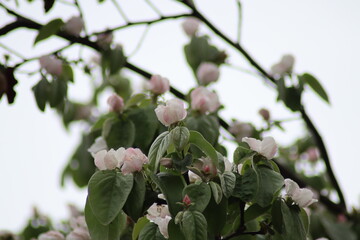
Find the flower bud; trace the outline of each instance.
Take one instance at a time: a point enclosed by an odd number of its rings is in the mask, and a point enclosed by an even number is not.
[[[198,30],[200,24],[200,20],[197,18],[193,17],[189,17],[185,19],[185,20],[182,24],[183,29],[186,34],[191,37],[195,35]]]
[[[124,107],[124,103],[123,98],[118,95],[114,93],[107,99],[107,102],[110,107],[110,111],[114,112],[118,112],[118,113],[122,112],[122,111]]]
[[[190,197],[186,194],[183,199],[183,203],[187,206],[190,206],[191,205],[191,201]]]
[[[149,90],[155,94],[159,95],[164,93],[170,90],[170,84],[168,79],[159,75],[153,75],[150,80],[149,83]]]
[[[209,84],[209,83],[217,81],[219,77],[220,72],[219,71],[218,66],[213,63],[207,62],[203,62],[205,63],[201,63],[197,70],[197,77],[200,83],[200,84],[205,85]]]
[[[172,166],[172,159],[170,158],[161,158],[160,161],[160,165],[161,165],[167,168],[171,168]]]
[[[253,133],[254,129],[252,125],[248,123],[245,123],[237,121],[233,121],[230,126],[229,131],[232,135],[233,134],[238,142],[241,142],[244,137],[250,137]]]
[[[306,153],[308,157],[308,160],[312,162],[314,162],[318,160],[319,156],[319,150],[315,147],[311,147],[307,149]]]
[[[195,183],[197,181],[201,180],[201,177],[196,174],[193,172],[189,170],[188,173],[188,175],[190,183]]]
[[[269,160],[273,158],[275,155],[277,151],[277,146],[275,141],[274,138],[270,137],[265,137],[262,141],[252,138],[251,138],[246,137],[242,139],[242,141],[247,143],[252,150],[257,152],[261,155],[265,157]]]
[[[142,167],[144,164],[149,162],[148,158],[142,153],[140,149],[136,148],[128,148],[127,150],[126,148],[125,154],[123,160],[123,164],[121,168],[121,171],[125,174],[133,173],[134,172],[138,172],[142,170]]]
[[[270,119],[270,114],[269,110],[268,110],[264,108],[263,108],[259,110],[259,113],[265,121],[269,121]]]
[[[61,60],[49,55],[46,55],[41,57],[40,56],[39,60],[41,68],[45,69],[47,73],[57,76],[60,76],[62,73],[63,69],[63,65]]]
[[[97,40],[96,41],[99,46],[103,48],[105,48],[109,47],[113,40],[113,33],[111,32],[107,32],[109,33],[104,33],[100,34],[97,36]]]
[[[197,110],[202,113],[205,113],[210,112],[210,113],[214,112],[220,107],[220,103],[218,97],[218,95],[214,92],[209,91],[207,88],[203,87],[199,87],[197,88],[191,92],[191,106],[193,110]]]
[[[202,172],[203,172],[207,175],[211,175],[216,176],[217,174],[217,169],[215,165],[213,163],[211,159],[207,157],[208,158],[200,158],[200,159],[202,162]]]
[[[43,233],[38,236],[38,240],[65,240],[65,237],[60,232],[56,231],[50,231]]]
[[[156,115],[158,119],[162,124],[166,126],[170,126],[172,124],[180,121],[184,119],[186,119],[185,118],[187,114],[183,101],[182,101],[178,99],[172,99],[167,101],[165,106],[163,105],[159,105],[155,110]]]
[[[291,73],[292,71],[295,60],[295,59],[292,55],[288,54],[289,55],[284,55],[279,63],[276,64],[271,67],[271,73],[274,75],[284,76],[287,73]]]
[[[75,36],[79,36],[80,34],[80,33],[84,27],[84,22],[82,18],[78,16],[73,16],[66,22],[64,26],[64,30],[68,33]]]

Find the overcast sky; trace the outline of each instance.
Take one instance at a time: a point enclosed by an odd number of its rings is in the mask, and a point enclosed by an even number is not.
[[[243,19],[241,33],[241,43],[261,65],[268,69],[286,53],[292,53],[296,58],[295,71],[299,73],[307,71],[313,73],[322,82],[330,97],[331,106],[327,105],[311,91],[306,91],[303,101],[309,114],[323,136],[329,152],[335,173],[344,191],[347,202],[351,205],[359,206],[360,189],[357,185],[360,181],[358,151],[360,128],[359,122],[360,82],[358,71],[360,54],[360,2],[355,0],[302,0],[243,0]],[[1,199],[0,204],[0,229],[20,230],[30,215],[32,206],[37,205],[42,212],[57,220],[68,217],[66,204],[70,202],[82,207],[85,201],[86,189],[78,190],[70,180],[64,188],[60,188],[60,171],[66,164],[84,129],[84,125],[73,125],[68,132],[62,127],[60,119],[54,111],[47,109],[45,113],[38,111],[31,88],[39,80],[39,76],[29,77],[19,74],[15,104],[9,106],[4,97],[0,103],[0,145],[2,169],[0,176]],[[171,20],[151,27],[141,48],[130,60],[148,71],[168,77],[173,85],[183,91],[188,91],[195,83],[191,72],[186,63],[182,49],[189,40],[180,28],[182,20]],[[261,124],[257,111],[262,107],[268,108],[276,119],[291,118],[299,116],[290,112],[280,103],[275,103],[276,93],[259,79],[223,65],[219,82],[214,85],[220,96],[220,100],[227,107],[219,113],[226,119],[236,118]],[[237,32],[237,13],[235,1],[227,0],[198,0],[199,9],[226,34],[235,40]],[[36,32],[25,30],[20,30],[0,39],[0,42],[16,50],[27,57],[39,56],[67,43],[55,38],[32,47]],[[95,0],[81,0],[88,32],[96,31],[123,23],[121,16],[116,11],[109,1],[99,6]],[[28,5],[25,0],[20,0],[21,12],[43,23],[57,17],[67,19],[76,14],[76,8],[56,2],[54,9],[44,18],[41,1]],[[141,0],[119,1],[132,21],[156,18],[156,14]],[[115,33],[115,42],[123,44],[126,54],[131,53],[135,48],[144,30],[143,25]],[[279,143],[286,144],[303,135],[304,129],[301,121],[294,121],[285,125],[286,133],[275,131],[271,133]],[[236,52],[211,33],[206,27],[202,26],[199,32],[209,34],[213,43],[226,50],[229,56],[228,63],[247,69],[251,69],[247,62]],[[69,88],[71,99],[86,100],[90,93],[89,80],[76,71],[76,83]],[[153,0],[165,15],[186,12],[185,8],[170,0]],[[0,27],[11,20],[4,11],[0,11]],[[36,70],[39,66],[37,62],[24,66],[29,70]],[[74,57],[78,56],[78,48],[66,52]],[[142,79],[130,72],[125,72],[136,80]],[[85,50],[84,55],[90,58],[93,52]],[[0,49],[0,55],[6,52]]]

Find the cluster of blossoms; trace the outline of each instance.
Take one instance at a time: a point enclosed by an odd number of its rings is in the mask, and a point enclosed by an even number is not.
[[[140,149],[136,148],[128,148],[126,149],[122,147],[117,150],[111,149],[109,151],[105,150],[102,150],[94,154],[94,161],[97,168],[101,170],[111,170],[117,168],[121,169],[122,173],[127,174],[141,171],[143,165],[149,162],[148,158],[142,153]]]

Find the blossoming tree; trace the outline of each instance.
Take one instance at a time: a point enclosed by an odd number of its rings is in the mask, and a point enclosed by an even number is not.
[[[6,35],[19,28],[28,28],[37,32],[34,44],[54,36],[66,40],[68,45],[46,55],[14,62],[8,59],[0,65],[0,97],[6,95],[10,105],[14,102],[16,94],[14,87],[17,82],[14,74],[30,61],[38,60],[40,67],[37,72],[41,79],[32,88],[39,110],[43,111],[50,107],[58,112],[66,127],[76,121],[82,121],[88,124],[89,128],[63,172],[63,178],[70,177],[80,187],[88,187],[87,200],[83,210],[74,212],[73,217],[61,227],[57,228],[41,215],[36,214],[22,233],[15,236],[9,233],[1,233],[0,239],[23,239],[112,240],[125,239],[154,240],[259,239],[294,240],[317,239],[358,239],[360,235],[360,218],[356,210],[349,212],[340,188],[332,171],[330,161],[322,139],[302,105],[301,95],[306,85],[311,88],[324,100],[328,102],[328,96],[317,79],[309,73],[297,74],[293,72],[294,56],[286,55],[267,72],[247,53],[239,43],[230,39],[210,22],[197,8],[195,2],[188,0],[176,1],[188,9],[187,13],[166,16],[161,14],[157,19],[136,22],[128,21],[125,25],[92,33],[85,32],[80,1],[48,0],[44,2],[45,14],[58,4],[70,4],[79,11],[79,16],[75,16],[66,21],[58,18],[42,24],[22,15],[5,3],[0,3],[0,7],[16,19],[11,22],[1,24],[0,37]],[[205,25],[226,43],[233,47],[251,63],[260,79],[265,79],[278,93],[278,101],[282,101],[289,110],[300,113],[309,130],[309,135],[298,141],[290,148],[278,147],[273,137],[266,136],[268,131],[274,128],[281,128],[281,121],[273,120],[268,110],[262,108],[259,112],[267,127],[258,130],[253,124],[235,120],[230,124],[220,117],[221,104],[216,91],[209,87],[219,79],[221,66],[226,62],[227,54],[212,44],[208,36],[201,35],[198,30],[200,24]],[[162,75],[149,73],[129,61],[121,46],[113,43],[112,33],[121,29],[142,24],[148,25],[175,18],[184,18],[182,26],[189,39],[184,48],[186,59],[194,74],[197,84],[186,95],[171,86],[171,81]],[[79,69],[90,76],[100,69],[102,82],[95,86],[92,101],[85,103],[73,102],[67,95],[68,84],[74,81],[73,67]],[[309,177],[294,166],[292,159],[305,155],[310,162],[324,161],[328,172]],[[63,50],[76,44],[94,50],[100,56],[95,65],[80,59],[71,61]],[[149,81],[142,93],[132,94],[131,81],[123,76],[122,69],[130,69]],[[96,115],[93,110],[98,106],[98,95],[107,88],[114,92],[108,98],[109,111],[102,115]],[[239,145],[234,152],[228,152],[222,141],[224,134]],[[340,201],[334,202],[329,197],[331,193],[336,193]],[[114,6],[125,16],[117,0],[112,0]],[[155,5],[149,1],[145,1],[155,12],[159,13]],[[17,53],[4,45],[0,45],[9,51],[10,57]],[[168,92],[173,93],[172,97],[163,96]]]

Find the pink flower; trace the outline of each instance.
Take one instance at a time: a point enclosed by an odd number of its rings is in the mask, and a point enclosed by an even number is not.
[[[261,155],[265,157],[269,160],[273,158],[275,155],[277,151],[277,146],[275,141],[273,137],[266,137],[261,141],[254,138],[250,138],[246,137],[242,139],[242,141],[247,143],[252,150],[257,152]]]
[[[209,84],[209,83],[217,81],[220,73],[218,68],[217,65],[214,64],[209,62],[203,62],[205,63],[201,63],[197,70],[197,77],[200,83],[200,84],[205,85]]]
[[[122,112],[122,111],[124,107],[124,102],[123,98],[118,95],[114,93],[108,98],[107,102],[110,107],[110,111],[115,112]]]
[[[96,41],[99,46],[103,48],[107,47],[112,43],[113,39],[113,33],[111,32],[107,32],[109,33],[104,33],[100,34],[97,36],[97,40]]]
[[[200,20],[194,17],[188,17],[182,24],[183,29],[187,35],[191,37],[195,35],[198,30],[200,24]]]
[[[115,151],[114,149],[110,149],[109,151],[103,150],[102,150],[98,152],[94,155],[94,160],[96,167],[101,170],[111,170],[117,168],[115,167],[120,168],[120,167],[124,160],[125,150],[123,147]]]
[[[182,101],[178,99],[172,99],[168,101],[167,101],[165,106],[163,105],[159,105],[155,110],[155,112],[159,121],[165,126],[169,126],[174,123],[178,122],[184,119],[186,119],[185,118],[187,114],[183,101]]]
[[[230,126],[229,131],[232,135],[233,134],[238,142],[241,142],[244,137],[250,137],[253,133],[254,129],[252,125],[251,124],[238,121],[233,121]]]
[[[163,77],[159,75],[153,75],[150,80],[149,85],[149,90],[150,90],[155,94],[162,94],[168,91],[169,91],[170,87],[169,81],[168,79]]]
[[[308,157],[308,160],[312,162],[316,162],[314,161],[318,160],[319,156],[319,150],[315,147],[312,147],[308,148],[306,152]]]
[[[296,203],[302,208],[310,206],[313,203],[317,202],[317,200],[313,198],[313,194],[314,195],[312,191],[306,188],[300,188],[297,183],[290,179],[285,179],[284,181],[286,194]]]
[[[75,36],[79,36],[80,34],[80,33],[84,27],[84,22],[82,18],[78,16],[73,16],[66,22],[64,26],[64,30],[68,33]]]
[[[183,199],[183,203],[187,206],[189,206],[191,204],[191,200],[189,196],[186,194]]]
[[[55,56],[46,55],[41,57],[40,56],[39,60],[41,68],[45,69],[47,73],[57,76],[59,76],[62,74],[63,68],[62,60],[55,58]]]
[[[60,232],[56,231],[50,231],[43,233],[39,235],[38,240],[65,240],[65,238]]]
[[[149,161],[147,157],[142,153],[140,149],[136,148],[129,148],[127,149],[126,149],[124,158],[123,159],[123,164],[121,168],[121,171],[125,174],[141,171],[142,169],[143,164],[148,163]]]
[[[291,73],[292,71],[295,60],[294,56],[288,54],[283,56],[280,62],[276,64],[271,67],[271,73],[274,75],[278,75],[282,76],[287,73]]]
[[[203,87],[199,87],[197,88],[191,92],[191,106],[193,110],[197,110],[201,112],[202,113],[210,112],[214,112],[220,107],[220,103],[217,94],[214,92],[209,91],[207,88]]]

